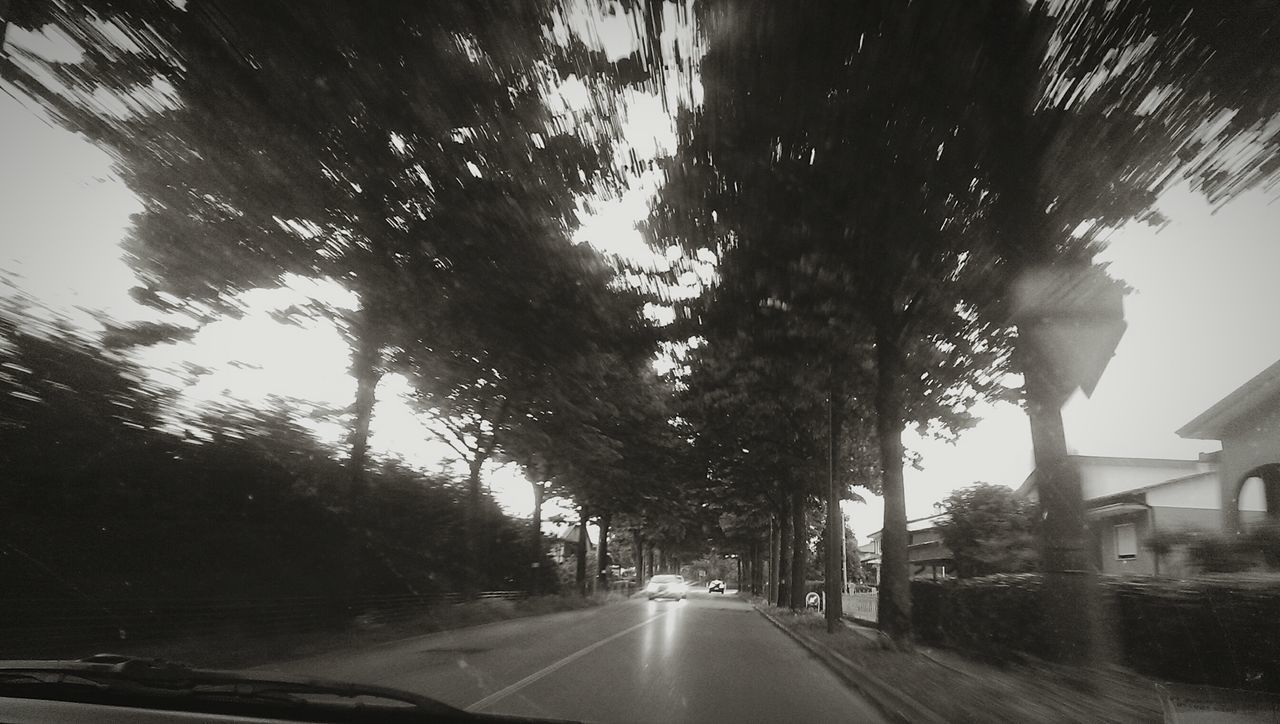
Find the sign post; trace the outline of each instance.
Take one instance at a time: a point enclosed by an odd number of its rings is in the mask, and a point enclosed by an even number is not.
[[[1079,472],[1068,456],[1061,408],[1077,387],[1090,397],[1125,331],[1122,300],[1126,289],[1095,266],[1039,268],[1026,274],[1014,285],[1014,320],[1018,329],[1017,355],[1024,375],[1027,410],[1031,425],[1036,483],[1044,516],[1041,529],[1043,583],[1042,598],[1045,624],[1053,656],[1061,663],[1091,667],[1097,660],[1097,579],[1087,550],[1088,532]]]

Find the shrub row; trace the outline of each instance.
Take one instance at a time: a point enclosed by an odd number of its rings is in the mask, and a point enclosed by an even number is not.
[[[1224,577],[1183,580],[1100,577],[1102,630],[1119,662],[1149,676],[1185,682],[1280,692],[1280,579],[1273,577]],[[917,581],[912,584],[914,628],[920,641],[963,649],[997,660],[1015,659],[1022,654],[1044,656],[1047,651],[1040,598],[1043,583],[1040,574],[1018,574],[939,582]]]
[[[1195,529],[1167,530],[1157,531],[1147,538],[1145,546],[1161,557],[1178,548],[1185,549],[1190,562],[1202,571],[1210,573],[1234,573],[1261,567],[1272,570],[1280,569],[1280,522],[1268,521],[1252,526],[1241,535]]]

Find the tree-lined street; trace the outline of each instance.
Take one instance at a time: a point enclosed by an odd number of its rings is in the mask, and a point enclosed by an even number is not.
[[[361,0],[333,0],[305,8],[287,0],[0,0],[0,90],[9,104],[107,161],[74,180],[119,186],[135,204],[109,244],[129,273],[114,291],[132,300],[131,316],[47,302],[6,255],[0,278],[0,576],[26,597],[0,598],[0,617],[58,633],[42,654],[75,655],[105,639],[162,647],[186,636],[346,635],[378,617],[361,600],[486,607],[482,591],[539,605],[522,613],[593,604],[663,574],[722,581],[796,613],[821,594],[828,637],[849,633],[841,612],[850,579],[867,583],[886,650],[905,655],[971,614],[924,590],[923,542],[951,548],[927,567],[935,579],[1020,574],[1031,580],[1013,612],[972,619],[1026,623],[1033,654],[1077,672],[1089,692],[1105,658],[1098,540],[1114,537],[1116,561],[1135,558],[1145,502],[1116,499],[1104,516],[1090,514],[1062,408],[1093,393],[1127,332],[1127,285],[1106,257],[1113,234],[1167,224],[1161,203],[1183,191],[1211,207],[1280,189],[1280,15],[1259,0],[1007,0],[807,3],[798,11],[772,0],[465,0],[371,6]],[[420,638],[288,664],[287,669],[420,691],[465,708],[589,719],[859,719],[866,706],[740,600],[696,595],[689,602],[625,604]],[[1029,461],[1036,500],[991,478],[950,480],[934,542],[908,517],[911,471],[934,465],[911,440],[958,442],[992,409],[1016,405],[1028,444],[972,454]],[[327,364],[334,373],[296,394],[222,381],[268,363],[237,351],[206,365],[199,355],[236,340],[263,347],[287,334],[331,342],[281,365],[290,378]],[[52,192],[18,236],[82,211]],[[327,614],[294,630],[263,612],[298,603]],[[879,498],[872,530],[848,530],[844,503]],[[494,488],[499,469],[533,501],[517,510]],[[978,648],[1005,646],[994,632],[960,626]],[[871,566],[862,568],[853,534],[871,537]],[[1095,524],[1111,515],[1136,517],[1112,531]],[[58,247],[59,271],[81,258]]]
[[[850,690],[810,654],[736,596],[693,592],[685,602],[632,600],[625,603],[434,634],[373,647],[263,667],[320,677],[388,686],[423,694],[460,708],[491,713],[591,721],[669,722],[673,721],[830,722],[883,722],[878,710]]]

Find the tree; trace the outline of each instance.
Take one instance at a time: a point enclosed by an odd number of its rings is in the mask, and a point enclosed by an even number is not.
[[[368,426],[388,351],[404,344],[403,331],[449,306],[484,306],[495,259],[517,263],[530,252],[504,256],[499,250],[535,248],[575,224],[574,196],[599,182],[607,147],[578,137],[573,119],[554,118],[541,99],[556,71],[588,71],[588,57],[554,46],[542,29],[552,21],[554,4],[532,2],[515,11],[501,3],[401,4],[372,13],[360,3],[331,3],[304,11],[288,3],[234,2],[186,7],[164,2],[125,4],[104,0],[78,8],[38,9],[31,3],[16,3],[11,22],[28,29],[53,22],[85,51],[82,63],[51,63],[20,51],[0,64],[4,77],[40,102],[62,123],[107,147],[121,160],[123,178],[145,204],[128,246],[145,282],[138,298],[173,310],[190,300],[234,311],[236,291],[283,284],[292,275],[336,280],[358,295],[359,308],[338,320],[350,338],[357,391],[352,413],[349,460],[353,490],[361,487],[367,455]],[[120,115],[104,97],[129,110]],[[109,25],[127,44],[102,30]]]
[[[951,551],[956,563],[956,574],[963,578],[1000,573],[1016,573],[1035,569],[1039,562],[1037,543],[1039,512],[1035,504],[1017,496],[1006,486],[979,483],[953,492],[937,506],[947,516],[938,523],[944,545]]]
[[[973,20],[958,6],[913,5],[905,10],[831,3],[793,14],[766,3],[750,6],[713,2],[701,14],[710,41],[702,66],[706,97],[702,108],[688,115],[680,153],[668,169],[669,179],[658,212],[681,220],[672,236],[689,248],[713,251],[718,257],[721,286],[735,289],[749,304],[775,310],[816,353],[805,362],[836,374],[815,385],[824,398],[844,382],[849,399],[862,401],[864,414],[873,410],[886,508],[882,627],[900,640],[910,640],[901,434],[908,423],[954,432],[972,423],[966,411],[977,400],[1002,394],[996,380],[1008,357],[998,329],[965,302],[973,288],[982,285],[984,251],[967,244],[966,232],[981,209],[969,159],[955,146],[954,131],[969,83],[963,59],[976,43]]]
[[[1259,3],[1042,2],[993,1],[975,4],[914,3],[908,8],[867,5],[809,5],[802,14],[763,4],[701,3],[697,15],[708,50],[700,66],[706,102],[688,114],[679,158],[670,167],[659,214],[684,205],[683,229],[669,236],[717,256],[723,285],[739,278],[761,289],[759,297],[780,310],[801,309],[786,293],[789,274],[818,269],[846,286],[834,309],[856,312],[864,340],[875,349],[874,399],[886,499],[883,625],[900,641],[910,639],[901,484],[901,429],[943,414],[957,430],[968,400],[1001,392],[985,384],[1007,367],[1014,342],[1009,303],[1019,276],[1043,267],[1060,269],[1089,264],[1107,230],[1128,219],[1152,219],[1151,204],[1168,184],[1191,178],[1217,201],[1275,177],[1280,168],[1275,123],[1280,44],[1276,17]],[[1090,636],[1081,590],[1079,577],[1081,528],[1078,482],[1062,464],[1065,454],[1058,408],[1073,387],[1052,378],[1053,360],[1022,334],[1017,344],[1040,467],[1055,491],[1045,529],[1054,550],[1046,596],[1066,660],[1082,661],[1077,639]],[[935,387],[910,401],[918,378]]]

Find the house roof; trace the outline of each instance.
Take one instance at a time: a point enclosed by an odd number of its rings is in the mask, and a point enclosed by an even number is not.
[[[1105,500],[1109,498],[1148,492],[1149,491],[1161,487],[1174,484],[1186,482],[1201,478],[1217,479],[1217,472],[1212,470],[1196,472],[1188,475],[1174,478],[1143,486],[1136,487],[1128,490],[1099,498],[1095,500]]]
[[[1197,469],[1201,464],[1209,461],[1180,459],[1071,455],[1070,458],[1082,466],[1093,465],[1121,466],[1126,467],[1185,467],[1193,472],[1187,478],[1205,472]],[[1034,470],[1014,493],[1024,497],[1036,487],[1036,474]],[[1175,478],[1157,483],[1153,485],[1141,486],[1145,489],[1172,482],[1182,478]]]
[[[941,513],[930,516],[909,520],[907,522],[907,532],[917,532],[934,528],[939,523],[947,518],[947,513]],[[868,536],[870,538],[878,538],[881,536],[883,529],[875,531]]]
[[[1163,487],[1199,480],[1205,480],[1216,487],[1217,481],[1217,471],[1209,470],[1178,477],[1143,486],[1139,486],[1106,495],[1088,499],[1086,515],[1093,519],[1119,514],[1126,514],[1149,508],[1147,493]]]
[[[1192,439],[1221,440],[1225,431],[1237,421],[1269,403],[1273,404],[1280,395],[1280,361],[1277,361],[1190,421],[1176,431],[1180,437]]]

